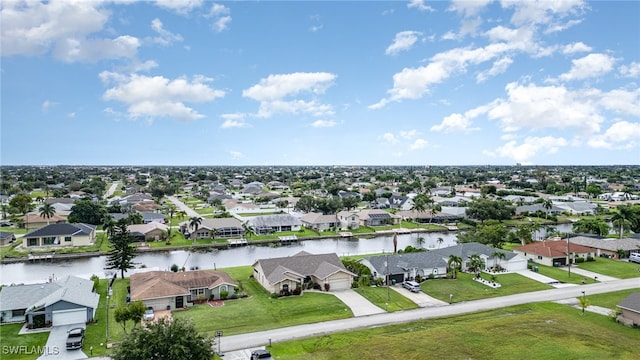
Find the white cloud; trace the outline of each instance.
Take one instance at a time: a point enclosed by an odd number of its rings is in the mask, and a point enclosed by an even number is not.
[[[288,99],[290,98],[309,94],[313,96],[323,94],[327,89],[333,85],[336,75],[330,73],[318,72],[313,73],[297,73],[270,75],[266,78],[261,79],[259,83],[247,89],[243,90],[243,96],[260,102],[260,108],[257,115],[261,117],[269,117],[276,113],[289,113],[293,114],[302,113],[307,113],[316,116],[330,115],[333,114],[333,109],[330,105],[322,104],[314,100]]]
[[[531,160],[534,158],[541,152],[548,154],[556,154],[560,148],[568,146],[568,142],[563,137],[557,137],[547,136],[545,137],[527,137],[523,142],[519,144],[514,140],[510,141],[494,150],[495,151],[485,150],[482,152],[487,156],[513,159],[517,162],[524,164],[531,164]]]
[[[475,0],[471,1],[467,0],[453,0],[451,5],[448,10],[451,11],[455,11],[462,15],[466,17],[473,16],[477,15],[485,6],[494,0]]]
[[[476,77],[477,83],[481,83],[485,81],[491,77],[504,73],[513,62],[512,58],[506,57],[499,59],[494,62],[492,68],[488,70],[480,72]]]
[[[431,12],[435,11],[432,7],[425,4],[425,0],[410,0],[409,4],[407,4],[407,7],[411,9],[412,8],[414,8],[420,11],[427,11]]]
[[[194,76],[192,80],[184,78],[178,78],[171,80],[161,76],[144,76],[136,74],[127,75],[109,72],[101,72],[100,77],[105,84],[114,83],[113,87],[107,89],[103,95],[104,100],[121,102],[128,106],[127,113],[130,118],[147,118],[168,117],[183,120],[192,120],[204,117],[195,110],[185,105],[185,102],[197,103],[210,102],[225,95],[224,91],[213,89],[207,83],[212,80],[202,76]]]
[[[201,6],[204,0],[155,0],[156,5],[160,7],[168,9],[174,11],[179,14],[187,14],[192,11],[192,10]]]
[[[336,126],[337,123],[335,121],[331,120],[315,120],[311,125],[312,127],[319,128],[328,128]]]
[[[412,130],[404,131],[400,131],[398,135],[402,138],[409,140],[414,138],[420,134],[417,130],[413,129]]]
[[[311,26],[309,30],[312,32],[317,32],[323,29],[323,25],[313,25],[315,26]]]
[[[9,1],[3,2],[0,11],[2,22],[0,37],[3,56],[22,55],[43,55],[53,51],[53,55],[60,60],[68,62],[82,61],[93,62],[103,59],[130,58],[136,55],[137,49],[140,44],[138,39],[132,36],[124,35],[111,39],[92,35],[103,30],[109,18],[109,11],[101,7],[104,3],[96,1],[75,1],[53,0],[48,2],[30,1]]]
[[[565,46],[563,47],[562,52],[565,54],[572,54],[580,52],[587,52],[592,51],[591,47],[581,42],[577,42]]]
[[[421,32],[413,31],[401,31],[403,32],[398,32],[395,36],[394,42],[386,49],[385,54],[390,55],[396,55],[400,52],[410,50],[417,41],[422,34]]]
[[[409,147],[411,151],[419,150],[425,148],[428,144],[426,140],[419,138],[421,139],[416,139]]]
[[[224,114],[220,116],[225,120],[221,125],[220,128],[226,129],[229,128],[243,128],[250,127],[250,124],[246,123],[244,119],[246,114],[240,113],[231,113],[229,114]]]
[[[231,12],[229,8],[223,5],[216,3],[214,3],[211,8],[208,15],[205,17],[209,18],[213,18],[213,22],[212,26],[213,30],[217,32],[221,32],[227,29],[232,21],[232,17],[230,15]]]
[[[602,92],[595,90],[592,92],[592,96],[597,100],[599,105],[608,110],[618,113],[626,114],[637,117],[640,117],[640,88],[636,88],[635,90],[615,89],[608,92]]]
[[[454,133],[466,133],[474,131],[479,130],[479,128],[473,128],[472,123],[469,118],[462,114],[454,113],[444,118],[440,124],[432,126],[430,130],[435,132]]]
[[[387,132],[381,136],[381,139],[385,142],[391,144],[395,144],[399,142],[399,141],[393,133],[391,133]]]
[[[640,146],[640,123],[634,123],[626,121],[618,121],[606,130],[604,134],[599,134],[589,139],[587,143],[590,147],[596,148],[613,149],[631,149]]]
[[[620,66],[619,71],[622,76],[627,77],[636,78],[640,77],[640,63],[636,62],[632,62],[632,63],[628,65],[624,65]]]
[[[152,29],[160,35],[159,37],[154,37],[152,41],[163,46],[167,46],[175,42],[180,42],[184,40],[180,34],[174,34],[167,30],[163,28],[163,24],[161,20],[156,18],[152,20],[151,25]]]
[[[240,159],[244,158],[244,154],[238,151],[230,150],[228,152],[232,159]]]
[[[565,80],[578,80],[601,76],[611,71],[615,62],[615,59],[607,55],[599,53],[593,53],[579,59],[572,60],[572,67],[569,72],[560,75],[560,79]]]
[[[48,112],[49,109],[54,106],[58,104],[59,103],[50,100],[46,100],[41,104],[42,112]]]
[[[568,23],[563,19],[567,16],[581,13],[587,6],[586,2],[582,0],[548,1],[532,1],[510,0],[501,0],[501,4],[503,8],[514,8],[514,13],[511,18],[511,23],[519,27],[524,25],[547,24],[551,24],[549,28],[555,28],[559,25],[555,23]]]

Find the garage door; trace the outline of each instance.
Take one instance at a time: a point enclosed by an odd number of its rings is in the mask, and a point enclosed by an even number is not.
[[[80,309],[62,310],[58,311],[54,311],[52,317],[52,325],[57,326],[67,325],[74,324],[82,324],[86,323],[87,311],[85,307]]]
[[[351,283],[350,283],[348,278],[344,278],[346,279],[337,279],[333,280],[330,282],[330,286],[331,290],[339,290],[350,289],[351,287]]]

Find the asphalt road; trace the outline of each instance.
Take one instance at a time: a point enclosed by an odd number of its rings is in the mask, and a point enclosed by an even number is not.
[[[187,214],[188,217],[200,217],[202,216],[189,207],[177,198],[173,196],[167,196],[167,199],[171,201],[177,208],[183,211]]]
[[[259,347],[267,345],[271,342],[280,342],[352,330],[403,323],[419,320],[442,317],[495,309],[528,303],[554,301],[582,296],[582,290],[588,295],[603,293],[636,288],[640,288],[640,278],[633,278],[592,284],[546,290],[540,291],[452,304],[447,306],[429,307],[391,313],[386,313],[325,322],[301,325],[258,332],[222,337],[220,347],[223,353],[230,351]]]

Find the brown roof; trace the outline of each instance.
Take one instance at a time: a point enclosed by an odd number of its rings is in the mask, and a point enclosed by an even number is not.
[[[210,270],[199,270],[195,271],[180,272],[158,271],[152,271],[139,273],[131,275],[130,279],[131,295],[131,301],[159,298],[183,295],[188,295],[191,289],[205,288],[212,289],[222,284],[229,284],[235,286],[235,283],[227,273]]]
[[[528,254],[533,254],[551,258],[564,257],[566,256],[568,245],[566,240],[559,240],[555,241],[543,241],[535,242],[522,246],[515,247],[514,250],[525,252]],[[575,253],[590,253],[594,251],[592,249],[581,245],[570,243],[569,248],[570,252]]]

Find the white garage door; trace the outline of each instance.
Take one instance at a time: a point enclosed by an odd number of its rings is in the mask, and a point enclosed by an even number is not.
[[[57,326],[67,325],[74,324],[82,324],[86,323],[87,311],[85,307],[81,309],[76,309],[66,310],[54,311],[52,315],[52,325]]]
[[[331,280],[330,283],[330,290],[341,290],[350,289],[351,287],[351,283],[350,283],[348,278],[344,278],[346,279],[339,279]]]

